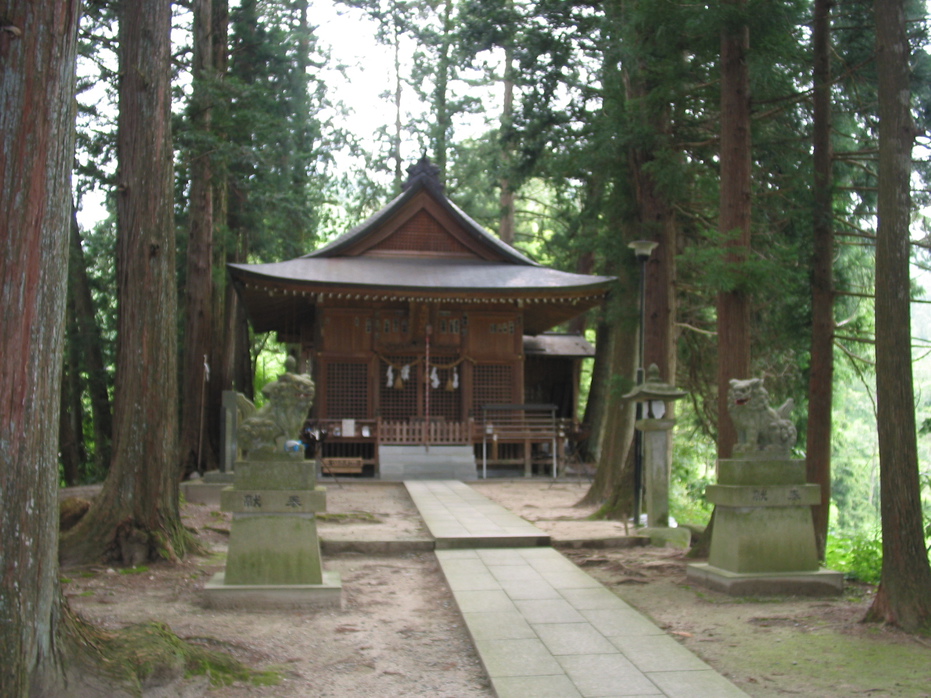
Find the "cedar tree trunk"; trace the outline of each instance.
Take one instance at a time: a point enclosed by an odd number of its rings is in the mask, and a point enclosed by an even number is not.
[[[809,406],[807,430],[807,481],[821,487],[821,503],[812,507],[818,557],[824,558],[829,519],[831,487],[832,386],[834,373],[833,354],[834,323],[833,260],[834,255],[832,193],[830,38],[830,10],[833,0],[815,0],[814,10],[813,43],[815,88],[813,96],[814,212],[813,228],[814,244],[811,272],[812,310],[811,364],[809,380]]]
[[[931,631],[931,569],[924,543],[919,479],[911,354],[910,303],[910,198],[911,154],[914,131],[911,115],[909,72],[909,45],[906,33],[905,0],[876,0],[874,7],[877,32],[877,58],[879,90],[879,183],[876,255],[876,370],[883,551],[881,582],[866,619],[883,621],[910,631]]]
[[[592,485],[579,504],[604,503],[600,516],[625,521],[633,514],[633,464],[631,451],[634,439],[634,415],[635,403],[620,398],[632,388],[637,364],[639,311],[638,296],[638,272],[633,254],[627,254],[618,271],[618,287],[612,295],[616,306],[607,310],[610,316],[609,327],[611,336],[607,344],[610,348],[610,377],[621,380],[609,380],[597,469]]]
[[[87,373],[87,390],[91,407],[94,438],[94,461],[97,473],[104,474],[110,466],[112,454],[112,417],[107,370],[104,359],[103,340],[98,322],[85,260],[82,240],[75,210],[72,205],[70,236],[69,282],[74,308],[75,325],[80,362],[75,364],[75,370],[80,366]]]
[[[720,232],[726,239],[727,263],[738,266],[745,258],[750,246],[751,200],[751,137],[749,73],[748,69],[749,29],[745,23],[729,24],[721,31],[721,101]],[[739,288],[719,294],[717,301],[718,365],[718,458],[729,458],[736,440],[736,430],[727,414],[727,395],[730,379],[750,377],[750,302],[746,291]],[[745,0],[725,0],[737,11],[745,11]]]
[[[68,695],[77,685],[67,676],[75,645],[61,594],[58,572],[58,418],[64,338],[71,169],[74,143],[74,103],[76,42],[80,3],[76,0],[0,0],[0,358],[0,564],[0,695],[9,698]]]
[[[194,0],[193,5],[194,44],[193,49],[193,90],[190,108],[192,128],[200,136],[191,153],[190,225],[188,239],[185,290],[185,326],[183,355],[182,412],[180,444],[182,474],[215,469],[217,460],[213,443],[208,434],[207,405],[209,375],[207,369],[213,345],[213,258],[214,202],[211,127],[212,118],[210,82],[213,77],[213,17],[211,0]]]
[[[120,31],[120,74],[118,135],[117,212],[118,343],[114,415],[113,463],[102,490],[83,519],[63,537],[61,559],[67,563],[96,562],[104,558],[133,566],[158,557],[172,558],[182,553],[188,539],[179,516],[179,487],[177,390],[177,309],[170,116],[170,50],[171,0],[139,0],[121,4]]]

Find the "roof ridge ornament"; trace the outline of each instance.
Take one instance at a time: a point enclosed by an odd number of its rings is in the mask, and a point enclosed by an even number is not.
[[[423,179],[426,186],[433,188],[440,193],[444,193],[445,188],[440,179],[440,168],[431,162],[425,153],[416,163],[408,168],[408,179],[402,186],[402,190],[406,191],[412,187],[418,180]]]

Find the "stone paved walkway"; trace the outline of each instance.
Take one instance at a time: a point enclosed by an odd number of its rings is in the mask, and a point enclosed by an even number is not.
[[[525,520],[493,502],[461,481],[420,480],[403,482],[436,542],[436,549],[495,547],[517,548],[522,547],[549,546],[551,537]]]
[[[421,481],[405,483],[435,541],[438,558],[498,698],[609,698],[617,696],[668,696],[678,698],[727,698],[746,695],[617,596],[550,547],[544,533],[459,481]]]

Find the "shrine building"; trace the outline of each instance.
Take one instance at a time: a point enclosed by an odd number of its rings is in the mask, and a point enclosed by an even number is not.
[[[280,340],[294,346],[301,366],[317,383],[311,418],[322,435],[324,473],[364,472],[385,479],[439,478],[474,479],[491,467],[516,466],[551,473],[567,435],[576,424],[580,362],[594,350],[581,336],[547,332],[603,302],[613,278],[569,273],[541,266],[487,232],[446,197],[433,165],[424,159],[410,169],[403,193],[366,221],[314,252],[281,263],[229,265],[231,276],[256,333],[276,331]]]

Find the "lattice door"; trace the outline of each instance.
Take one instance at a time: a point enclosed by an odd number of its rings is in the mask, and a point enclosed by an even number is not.
[[[369,417],[369,364],[360,362],[331,362],[326,364],[326,417],[333,419],[365,419]]]
[[[382,418],[389,420],[406,420],[417,415],[418,395],[418,383],[419,374],[423,369],[421,364],[413,365],[417,357],[407,356],[393,356],[387,357],[391,363],[391,369],[389,373],[389,364],[380,363],[379,389],[380,411]],[[402,373],[402,366],[410,366],[406,381]]]
[[[510,365],[476,365],[473,369],[473,389],[472,412],[473,416],[480,416],[482,407],[491,404],[505,404],[517,402],[514,393],[514,367]]]

